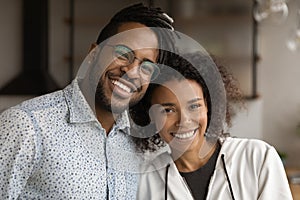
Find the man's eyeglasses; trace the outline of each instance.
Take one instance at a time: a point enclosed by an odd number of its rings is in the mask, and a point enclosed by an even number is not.
[[[160,70],[158,66],[154,63],[150,61],[146,60],[142,60],[136,57],[134,51],[128,47],[127,46],[118,44],[119,45],[113,45],[105,44],[108,46],[113,48],[113,56],[115,59],[115,63],[120,65],[127,66],[133,63],[136,58],[139,62],[140,61],[139,69],[141,77],[146,80],[152,80],[156,79],[160,72]]]

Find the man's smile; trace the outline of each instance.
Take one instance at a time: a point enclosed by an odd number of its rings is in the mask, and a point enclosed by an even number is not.
[[[139,91],[139,88],[134,85],[135,84],[131,82],[122,78],[115,76],[110,76],[109,79],[111,83],[111,88],[114,94],[122,98],[130,98],[133,94],[134,93]]]

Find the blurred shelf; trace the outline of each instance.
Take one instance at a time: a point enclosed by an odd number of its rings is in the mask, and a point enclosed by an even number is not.
[[[74,25],[77,26],[75,25],[84,26],[96,26],[98,29],[99,25],[108,23],[110,19],[106,17],[101,18],[97,17],[85,17],[83,18],[76,18],[72,19],[74,20]],[[64,22],[66,25],[70,25],[72,21],[70,18],[64,18]]]
[[[196,14],[192,16],[188,17],[181,17],[176,16],[174,23],[175,26],[183,24],[187,26],[198,24],[205,25],[211,25],[211,26],[228,24],[249,26],[249,22],[251,22],[252,21],[251,14],[243,13],[245,14],[206,14],[208,15],[202,14]],[[248,23],[244,23],[247,22],[248,22]]]
[[[290,186],[290,187],[294,200],[300,200],[300,182],[295,182],[295,180],[299,181],[300,179],[300,168],[286,168],[286,172],[289,180]]]

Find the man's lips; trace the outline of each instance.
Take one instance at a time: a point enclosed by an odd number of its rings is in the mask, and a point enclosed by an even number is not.
[[[116,86],[117,86],[123,90],[128,93],[131,93],[131,89],[127,86],[123,84],[118,81],[114,80],[110,81]]]
[[[114,85],[120,88],[126,92],[131,93],[132,93],[138,90],[136,86],[130,82],[125,80],[121,78],[118,79],[114,78],[110,78],[111,81],[113,85]]]

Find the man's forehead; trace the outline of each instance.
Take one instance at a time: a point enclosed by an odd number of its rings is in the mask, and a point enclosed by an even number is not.
[[[134,28],[132,29],[127,29],[123,28],[118,31],[122,31],[108,39],[108,43],[111,44],[122,44],[127,46],[134,50],[137,49],[149,48],[153,48],[158,49],[158,42],[156,34],[148,27],[137,27],[139,28],[127,27],[130,28]]]

